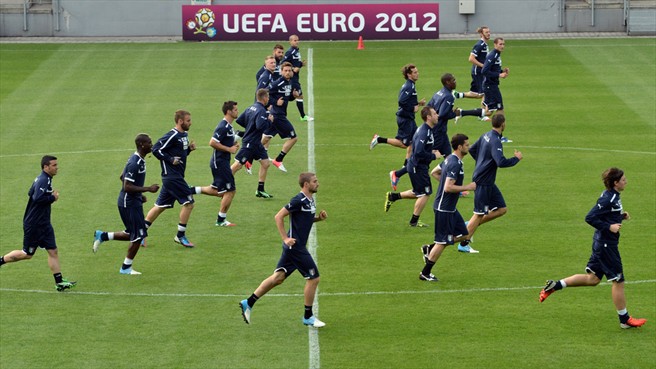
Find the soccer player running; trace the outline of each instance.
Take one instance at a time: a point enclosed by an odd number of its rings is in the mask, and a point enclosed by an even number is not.
[[[497,169],[515,166],[523,158],[522,153],[517,150],[514,151],[514,156],[508,159],[504,156],[501,140],[502,134],[506,127],[505,116],[501,114],[495,114],[492,118],[492,130],[482,135],[469,149],[469,153],[476,162],[475,168],[472,179],[476,184],[476,188],[474,200],[474,213],[467,225],[468,237],[459,243],[458,251],[468,253],[478,253],[479,251],[473,249],[469,244],[477,228],[481,225],[504,215],[507,211],[506,203],[501,192],[495,183],[496,179]]]
[[[646,319],[632,317],[628,314],[624,286],[625,281],[622,262],[618,247],[622,221],[630,219],[629,213],[624,211],[620,197],[620,193],[625,189],[627,181],[622,169],[612,167],[602,172],[602,179],[605,189],[595,204],[585,217],[585,221],[595,229],[592,246],[592,253],[585,268],[586,274],[576,274],[558,281],[548,280],[539,297],[539,301],[542,302],[553,293],[566,287],[595,286],[599,284],[604,276],[612,283],[612,299],[617,311],[621,328],[625,329],[639,327],[646,323]]]
[[[319,185],[318,179],[314,173],[301,173],[299,177],[300,193],[292,198],[275,216],[276,225],[282,241],[282,254],[272,275],[265,279],[248,299],[242,300],[239,304],[244,321],[250,325],[251,311],[255,303],[273,288],[281,284],[297,269],[306,280],[304,291],[304,315],[302,321],[304,325],[320,328],[326,324],[313,315],[312,307],[316,291],[320,278],[319,271],[315,262],[306,247],[307,241],[314,222],[323,221],[328,217],[326,211],[322,210],[317,214],[313,195],[317,192]],[[289,217],[289,232],[285,231],[284,218]]]
[[[31,259],[39,246],[48,252],[48,264],[55,280],[55,289],[60,292],[74,287],[76,283],[63,278],[61,271],[54,230],[51,221],[51,206],[59,197],[59,192],[52,189],[52,180],[58,171],[58,165],[57,158],[50,155],[42,156],[41,163],[42,171],[33,182],[28,192],[29,197],[23,219],[23,226],[24,234],[22,250],[14,250],[0,258],[0,267],[7,263]]]
[[[501,52],[505,49],[505,40],[502,38],[496,38],[494,41],[494,49],[487,55],[483,66],[481,72],[485,77],[483,86],[485,95],[483,103],[485,110],[485,115],[488,116],[492,114],[504,114],[504,108],[502,96],[499,87],[499,78],[505,79],[509,74],[509,68],[502,68]],[[502,136],[501,143],[511,142],[513,141]]]
[[[280,78],[279,67],[282,62],[284,55],[284,48],[281,44],[276,44],[273,49],[273,55],[275,62],[275,67],[272,76],[274,80]],[[260,68],[256,74],[256,81],[259,81],[261,75],[267,68],[265,59],[265,64]]]
[[[295,100],[302,121],[314,120],[311,116],[306,115],[304,109],[304,100],[302,89],[300,82],[300,69],[306,65],[306,61],[302,60],[301,54],[298,46],[299,42],[299,38],[296,34],[289,37],[290,48],[286,52],[281,63],[289,62],[292,66],[292,70],[293,74],[291,84],[294,94],[290,97],[290,101]]]
[[[230,227],[236,225],[227,220],[227,214],[236,193],[236,186],[234,176],[231,167],[231,154],[235,154],[239,150],[240,146],[236,139],[236,134],[232,125],[233,121],[238,118],[239,114],[237,102],[229,100],[223,103],[222,110],[224,117],[215,129],[209,144],[213,149],[213,153],[210,162],[210,167],[213,177],[213,183],[207,187],[203,187],[202,192],[221,197],[221,202],[215,225],[222,227]]]
[[[154,184],[148,187],[144,187],[146,176],[146,157],[151,151],[153,146],[151,138],[146,134],[138,134],[135,139],[136,151],[130,156],[120,177],[122,185],[118,198],[118,210],[126,230],[115,232],[106,232],[95,230],[92,252],[96,253],[103,242],[111,240],[128,241],[130,242],[126,257],[120,269],[119,274],[134,275],[142,274],[132,268],[133,262],[140,248],[141,240],[147,237],[147,232],[143,210],[143,205],[147,200],[144,192],[156,193],[159,189],[159,184]]]
[[[397,134],[395,138],[384,138],[375,133],[370,143],[370,151],[379,143],[387,144],[407,150],[404,164],[400,170],[389,172],[392,189],[396,191],[400,177],[408,172],[406,166],[409,158],[412,152],[412,140],[417,128],[415,120],[415,113],[426,104],[425,99],[418,101],[415,83],[418,79],[419,73],[415,65],[411,64],[407,64],[400,69],[405,80],[401,88],[398,98],[398,108],[396,113],[397,119]]]
[[[257,86],[256,91],[262,88],[268,89],[273,81],[273,75],[276,69],[276,65],[275,56],[270,55],[265,58],[264,69],[259,75],[257,82]]]
[[[456,206],[458,201],[460,192],[476,190],[476,183],[472,182],[463,186],[464,174],[464,167],[462,161],[469,151],[469,144],[468,137],[463,134],[455,134],[451,140],[451,146],[454,151],[439,165],[430,174],[440,182],[436,195],[433,207],[435,216],[434,235],[434,242],[430,245],[422,245],[422,251],[424,255],[425,265],[419,276],[419,280],[433,282],[439,279],[432,274],[432,269],[446,247],[462,240],[467,236],[468,232],[466,225]]]
[[[271,103],[270,112],[273,117],[273,121],[268,130],[264,132],[261,141],[265,148],[267,148],[272,137],[278,134],[281,138],[285,140],[281,151],[278,155],[271,163],[283,172],[288,172],[283,164],[283,160],[293,147],[298,139],[294,127],[287,117],[287,107],[292,95],[298,93],[292,87],[291,79],[293,74],[291,64],[287,62],[283,62],[281,66],[281,73],[282,77],[277,80],[272,82],[269,88],[270,98]]]
[[[232,164],[231,169],[233,175],[249,162],[256,160],[260,161],[259,177],[258,187],[255,193],[256,197],[265,198],[270,198],[274,197],[265,191],[265,182],[270,162],[266,148],[262,144],[263,133],[269,128],[273,118],[267,111],[266,107],[269,102],[269,91],[265,89],[259,89],[256,93],[257,102],[244,111],[235,121],[245,129],[244,137],[242,139],[242,146],[235,156],[235,162]]]
[[[193,141],[189,142],[188,133],[192,123],[190,112],[183,110],[177,110],[174,115],[175,126],[155,143],[152,149],[153,155],[160,161],[162,182],[162,188],[153,208],[148,213],[146,217],[146,227],[150,227],[162,212],[169,208],[173,208],[176,201],[182,205],[179,216],[178,231],[173,241],[191,249],[195,245],[186,238],[186,229],[194,204],[193,193],[201,193],[200,188],[190,187],[185,180],[186,161],[187,157],[196,147]]]
[[[413,138],[412,149],[412,154],[408,161],[408,171],[412,185],[412,189],[400,193],[392,192],[386,192],[385,208],[385,212],[388,212],[393,202],[403,199],[416,199],[412,217],[409,223],[410,227],[426,227],[427,225],[418,220],[432,192],[432,188],[429,173],[429,167],[431,162],[441,155],[440,151],[434,149],[434,141],[433,130],[438,120],[438,116],[434,108],[427,106],[422,109],[421,116],[424,122],[419,128]]]

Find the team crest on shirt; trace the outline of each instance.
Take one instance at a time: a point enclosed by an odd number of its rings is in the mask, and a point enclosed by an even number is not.
[[[189,144],[188,137],[182,137],[181,136],[180,141],[183,145],[183,149],[186,150],[188,150]]]

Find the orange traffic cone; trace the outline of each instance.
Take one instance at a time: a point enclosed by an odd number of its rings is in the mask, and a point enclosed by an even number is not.
[[[358,43],[357,50],[362,50],[366,47],[364,47],[363,38],[364,37],[360,36],[359,37]]]

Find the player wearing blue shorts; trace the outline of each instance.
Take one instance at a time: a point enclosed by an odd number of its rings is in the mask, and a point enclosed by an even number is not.
[[[620,197],[620,193],[625,189],[627,182],[623,170],[616,168],[610,168],[603,172],[602,177],[605,189],[595,204],[585,217],[585,221],[595,229],[592,246],[592,253],[585,268],[586,274],[576,274],[558,281],[548,280],[546,285],[540,293],[539,301],[542,302],[551,294],[566,287],[595,286],[599,284],[604,276],[612,283],[612,299],[617,311],[620,322],[620,327],[625,329],[639,327],[646,323],[646,319],[636,318],[631,317],[627,310],[626,299],[624,291],[624,285],[625,279],[621,257],[618,248],[622,221],[631,219],[629,213],[624,211]]]
[[[473,47],[468,60],[472,64],[471,73],[472,80],[470,87],[470,92],[482,94],[484,93],[483,84],[485,78],[482,71],[487,55],[489,51],[487,42],[490,40],[491,34],[488,26],[480,26],[477,30],[481,38]]]
[[[306,280],[304,291],[304,316],[302,320],[303,324],[318,328],[326,325],[314,316],[312,309],[315,294],[320,278],[318,269],[307,247],[308,238],[314,222],[323,221],[328,217],[326,211],[322,210],[317,214],[313,194],[317,192],[319,184],[315,173],[301,173],[299,177],[300,193],[292,198],[275,216],[276,225],[282,241],[282,254],[272,275],[265,279],[248,299],[242,300],[239,304],[244,321],[250,325],[251,310],[256,302],[272,289],[281,284],[297,269]],[[289,215],[289,231],[285,231],[284,219]]]
[[[299,42],[299,38],[296,34],[289,37],[290,48],[286,52],[283,58],[281,65],[288,61],[292,66],[292,71],[293,75],[291,79],[291,87],[294,92],[292,96],[290,96],[290,101],[295,100],[302,121],[314,120],[311,116],[306,115],[304,109],[304,100],[302,88],[300,82],[300,71],[302,67],[306,66],[306,61],[303,60],[298,46]]]
[[[497,169],[515,166],[522,158],[522,153],[515,149],[513,158],[505,158],[501,141],[502,134],[506,127],[505,116],[501,114],[497,114],[492,117],[492,130],[482,135],[470,148],[469,153],[476,162],[472,180],[476,183],[476,189],[474,201],[474,213],[468,224],[468,237],[460,243],[459,251],[472,253],[469,241],[480,224],[486,223],[504,215],[508,211],[504,199],[495,183],[496,179]]]
[[[504,114],[504,107],[502,95],[499,88],[499,78],[505,79],[509,74],[509,68],[502,68],[501,52],[505,49],[505,40],[502,38],[496,38],[494,41],[494,48],[487,56],[481,72],[485,76],[484,85],[484,98],[483,105],[485,109],[485,115],[500,114]],[[512,141],[504,137],[502,139],[503,143]]]
[[[287,107],[292,95],[297,92],[292,89],[291,78],[293,74],[291,64],[287,62],[283,62],[281,66],[281,73],[282,77],[277,80],[272,82],[269,87],[270,112],[273,117],[273,121],[269,129],[264,132],[262,139],[262,144],[267,148],[272,137],[278,135],[285,140],[281,151],[278,155],[271,163],[283,172],[288,172],[283,164],[283,160],[293,147],[298,139],[294,127],[287,117]]]
[[[191,114],[184,110],[177,110],[174,115],[175,127],[168,132],[156,142],[152,149],[153,155],[160,161],[162,182],[162,188],[153,208],[148,213],[146,217],[146,226],[150,227],[160,214],[169,208],[173,208],[176,201],[182,205],[179,217],[178,231],[173,240],[189,249],[195,245],[186,238],[186,227],[194,206],[193,194],[201,192],[188,185],[185,179],[185,173],[187,157],[196,147],[193,141],[189,142],[187,133],[192,123]]]
[[[63,278],[61,271],[54,231],[51,221],[51,204],[58,200],[60,193],[52,188],[52,180],[58,171],[58,165],[57,158],[50,155],[42,156],[41,163],[42,171],[32,184],[28,192],[29,197],[23,220],[24,237],[22,250],[14,250],[0,258],[0,266],[8,263],[31,259],[39,247],[45,249],[48,254],[48,264],[55,280],[55,288],[60,292],[75,286],[77,282],[71,282]]]
[[[255,195],[261,198],[270,198],[274,197],[265,191],[265,184],[267,173],[270,163],[267,151],[261,142],[264,132],[269,129],[273,117],[267,111],[266,107],[269,102],[269,91],[265,89],[259,89],[256,93],[257,102],[245,110],[235,121],[245,129],[241,147],[235,156],[235,161],[231,167],[233,175],[249,162],[256,160],[260,161],[259,180],[257,189]]]
[[[135,137],[136,152],[130,156],[120,177],[122,185],[118,198],[118,210],[125,228],[122,232],[106,232],[95,230],[92,252],[96,253],[103,242],[111,240],[128,241],[130,242],[126,257],[120,269],[120,274],[134,275],[142,274],[132,268],[133,261],[139,250],[141,241],[147,237],[147,232],[143,210],[143,203],[147,201],[144,192],[156,193],[159,189],[159,185],[155,184],[148,187],[144,187],[146,175],[146,157],[151,151],[153,146],[151,138],[146,134],[140,134]]]
[[[415,113],[426,104],[425,99],[418,100],[415,84],[419,77],[419,73],[417,67],[413,64],[407,64],[400,69],[405,80],[401,88],[398,97],[398,108],[396,113],[397,127],[397,134],[395,138],[384,138],[375,133],[370,143],[370,151],[379,143],[387,144],[407,150],[404,163],[401,169],[389,172],[392,189],[396,191],[400,177],[408,172],[406,166],[409,158],[412,152],[412,140],[417,128],[415,120]]]
[[[419,217],[429,199],[432,189],[429,171],[429,167],[431,162],[441,155],[439,151],[434,149],[434,143],[433,130],[438,120],[438,116],[434,108],[427,106],[421,110],[421,116],[424,122],[418,129],[413,139],[412,148],[412,154],[408,162],[408,171],[412,185],[412,189],[400,193],[392,192],[386,192],[385,209],[387,213],[393,202],[403,199],[416,199],[412,217],[410,221],[409,225],[413,227],[426,227],[427,225],[419,221]]]
[[[455,134],[451,140],[451,146],[454,151],[438,166],[430,174],[440,182],[436,195],[433,207],[435,216],[434,235],[434,243],[422,246],[422,251],[424,255],[425,265],[419,276],[421,281],[439,281],[432,273],[432,269],[446,247],[460,241],[466,237],[468,233],[465,223],[456,206],[459,198],[459,192],[476,190],[476,183],[472,182],[463,186],[464,174],[464,167],[462,161],[469,151],[469,144],[468,137],[463,134]]]

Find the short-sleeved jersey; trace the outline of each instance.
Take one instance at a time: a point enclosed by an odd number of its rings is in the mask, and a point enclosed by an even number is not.
[[[256,102],[242,113],[236,120],[236,122],[246,129],[242,139],[243,147],[247,147],[250,145],[255,145],[260,144],[261,146],[262,133],[268,129],[270,125],[270,123],[266,109],[262,103]]]
[[[398,100],[398,107],[396,115],[404,118],[415,119],[415,113],[414,109],[418,104],[417,94],[414,82],[407,78],[404,84],[403,84],[399,93]]]
[[[186,166],[187,156],[191,152],[187,132],[180,132],[175,128],[173,128],[155,143],[152,149],[152,153],[160,162],[162,178],[184,178]],[[178,157],[180,162],[176,165],[172,165],[175,157]]]
[[[123,183],[121,190],[118,197],[118,206],[125,208],[141,207],[143,205],[142,200],[142,192],[127,192],[124,190],[126,182],[130,182],[133,186],[143,187],[145,183],[146,173],[146,161],[136,151],[129,158],[121,175]]]
[[[451,90],[444,86],[442,89],[435,93],[427,105],[433,108],[438,114],[438,121],[433,131],[436,133],[446,133],[448,120],[456,117],[456,114],[453,110],[455,99]]]
[[[586,222],[595,228],[594,239],[600,242],[618,244],[621,233],[614,233],[609,230],[610,224],[621,224],[624,218],[624,214],[619,192],[612,190],[605,190],[598,199],[596,203],[588,213],[585,218]]]
[[[413,137],[412,152],[409,160],[413,166],[424,166],[428,167],[432,161],[436,159],[436,155],[432,152],[434,141],[434,136],[431,127],[424,122],[417,130]]]
[[[282,77],[272,82],[271,82],[269,90],[269,102],[271,106],[270,111],[272,115],[277,116],[287,116],[287,107],[292,91],[291,80],[287,80],[283,77]],[[283,105],[279,106],[277,105],[277,101],[282,97],[284,101]]]
[[[286,52],[281,63],[287,62],[291,63],[294,68],[299,68],[299,71],[295,73],[292,78],[294,81],[298,81],[300,76],[300,69],[303,65],[301,54],[299,48],[291,46]]]
[[[447,179],[451,179],[455,180],[455,185],[460,186],[463,184],[464,176],[464,167],[462,162],[458,156],[454,154],[450,154],[440,165],[441,170],[440,183],[436,195],[434,203],[434,210],[442,212],[455,212],[460,193],[449,193],[444,191],[445,186]]]
[[[284,207],[290,214],[288,237],[296,239],[296,243],[293,248],[305,248],[307,243],[308,237],[314,222],[316,211],[316,207],[314,199],[306,196],[302,191],[294,197]]]
[[[484,84],[489,85],[499,85],[499,76],[502,72],[502,65],[501,54],[498,50],[494,49],[487,55],[483,68],[481,72],[485,76],[485,80]]]
[[[224,119],[217,125],[214,131],[212,138],[212,140],[217,142],[223,145],[228,147],[232,147],[235,142],[235,132],[232,125]],[[221,162],[225,162],[230,163],[231,156],[230,152],[213,149],[213,153],[211,158],[210,163],[211,168],[217,168]]]
[[[520,161],[517,157],[505,158],[503,154],[503,149],[501,141],[501,134],[494,130],[491,130],[480,137],[469,149],[469,153],[476,162],[476,166],[473,175],[473,181],[478,185],[494,185],[496,178],[497,168],[512,167]]]
[[[257,81],[257,84],[256,91],[260,89],[265,89],[269,90],[270,88],[271,83],[273,82],[273,78],[272,74],[269,70],[265,69],[259,77]],[[257,101],[256,97],[254,101]]]
[[[479,63],[484,64],[486,59],[486,57],[489,51],[487,42],[481,38],[474,46],[471,53]],[[477,75],[481,73],[482,67],[478,67],[476,64],[472,64],[471,74]]]
[[[43,227],[51,224],[51,205],[55,200],[52,187],[51,188],[52,177],[43,171],[36,177],[28,192],[29,199],[25,211],[23,219],[24,227]]]

